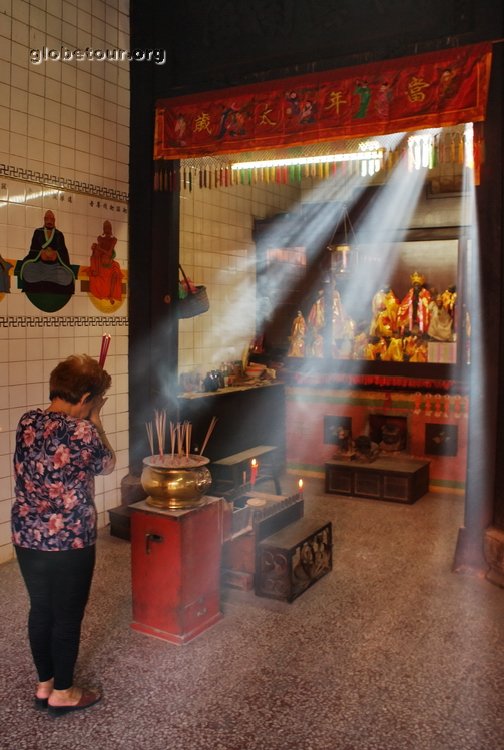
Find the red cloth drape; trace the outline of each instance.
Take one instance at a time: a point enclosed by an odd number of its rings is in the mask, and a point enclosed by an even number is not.
[[[481,122],[485,116],[491,61],[491,42],[446,49],[430,53],[229,89],[159,100],[156,105],[154,159],[177,159],[216,153],[229,153],[314,143],[343,138],[362,137],[434,127],[452,126],[464,122]]]

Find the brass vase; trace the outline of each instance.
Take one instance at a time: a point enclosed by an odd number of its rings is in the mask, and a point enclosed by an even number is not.
[[[149,456],[143,460],[144,467],[141,476],[141,485],[148,496],[145,501],[152,506],[168,509],[181,509],[195,507],[201,504],[204,496],[211,486],[212,480],[210,472],[207,467],[210,459],[196,455],[190,455],[187,459],[176,457],[172,460],[170,456],[162,458],[158,456]]]

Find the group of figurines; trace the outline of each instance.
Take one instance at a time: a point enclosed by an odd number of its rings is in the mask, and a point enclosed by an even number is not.
[[[341,425],[338,428],[335,435],[335,442],[336,446],[334,458],[355,461],[367,462],[368,463],[375,461],[380,455],[389,456],[401,451],[404,447],[400,429],[397,425],[391,424],[382,424],[380,431],[380,442],[374,442],[371,437],[365,434],[360,435],[353,440],[351,430]]]
[[[365,435],[360,435],[354,440],[351,435],[350,431],[344,427],[340,427],[337,432],[336,437],[336,448],[334,458],[356,461],[367,462],[369,463],[375,461],[380,456],[380,447],[377,443],[373,442],[369,436]]]
[[[455,342],[457,293],[455,286],[450,286],[441,293],[433,287],[426,287],[424,275],[416,271],[410,275],[411,286],[404,298],[400,301],[390,286],[384,284],[372,298],[372,321],[358,324],[345,313],[339,291],[334,288],[332,299],[332,327],[331,334],[332,356],[359,359],[395,361],[428,362],[428,342]],[[326,325],[326,301],[322,290],[310,309],[307,320],[299,310],[292,324],[288,353],[289,357],[323,357]]]

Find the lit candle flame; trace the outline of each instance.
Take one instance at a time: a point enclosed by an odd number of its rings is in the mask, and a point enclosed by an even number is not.
[[[303,492],[303,488],[304,484],[303,479],[299,479],[298,484],[299,495],[302,496]]]
[[[253,458],[252,460],[251,458],[250,469],[250,485],[253,487],[255,484],[257,478],[258,468],[258,464],[257,459]]]

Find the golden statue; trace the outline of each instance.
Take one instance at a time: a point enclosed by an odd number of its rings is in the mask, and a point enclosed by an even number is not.
[[[297,311],[297,315],[292,324],[291,335],[289,338],[290,343],[288,352],[288,356],[295,357],[305,357],[305,345],[306,323],[301,311]]]

